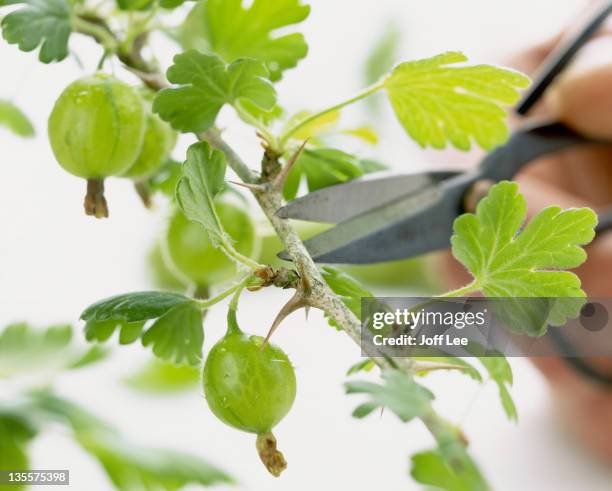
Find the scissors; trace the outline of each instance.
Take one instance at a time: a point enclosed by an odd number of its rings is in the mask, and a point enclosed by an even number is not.
[[[588,138],[557,121],[524,126],[513,133],[506,144],[497,148],[484,158],[478,168],[470,172],[451,170],[438,170],[416,173],[374,173],[358,179],[316,191],[292,201],[277,211],[278,217],[336,224],[334,227],[306,241],[305,246],[315,261],[321,263],[360,264],[379,263],[413,257],[449,247],[455,219],[464,212],[474,210],[479,198],[484,196],[491,185],[499,181],[512,179],[521,169],[540,157],[580,145],[612,142]],[[515,109],[517,114],[526,115],[541,98],[551,84],[598,29],[612,12],[612,0],[608,0],[598,6],[591,17],[564,43],[548,57],[534,83]],[[612,228],[612,208],[599,214],[598,233]],[[289,259],[283,250],[278,257]]]

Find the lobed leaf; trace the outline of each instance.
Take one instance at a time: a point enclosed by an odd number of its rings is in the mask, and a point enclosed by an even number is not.
[[[81,315],[81,319],[87,321],[125,321],[129,323],[134,322],[143,321],[159,317],[167,312],[174,307],[193,301],[189,298],[181,294],[165,292],[151,291],[149,292],[140,292],[124,294],[111,297],[95,303],[86,309]]]
[[[22,3],[23,7],[5,16],[1,23],[3,36],[8,43],[17,45],[22,51],[31,52],[40,46],[39,58],[41,62],[48,63],[65,59],[68,54],[68,42],[71,32],[71,13],[69,4],[64,0],[0,0],[0,6]]]
[[[498,357],[480,357],[479,361],[484,366],[488,373],[490,378],[497,384],[502,405],[508,419],[512,421],[517,421],[518,415],[516,407],[508,388],[512,386],[513,380],[512,368],[506,358],[500,354]]]
[[[207,142],[200,142],[190,146],[187,152],[187,159],[182,168],[182,176],[177,184],[176,196],[179,206],[188,219],[200,223],[206,230],[213,245],[217,246],[224,243],[231,243],[231,239],[225,231],[222,226],[214,205],[214,199],[223,189],[225,185],[224,179],[226,170],[226,163],[224,154],[218,150],[213,150]]]
[[[120,344],[124,345],[132,343],[139,339],[146,320],[130,322],[114,319],[108,320],[98,321],[94,320],[86,322],[84,330],[86,340],[90,342],[98,342],[102,343],[107,341],[118,329],[119,335]]]
[[[489,150],[506,141],[509,133],[503,106],[514,105],[520,97],[519,90],[528,87],[530,80],[521,73],[488,65],[464,66],[453,65],[467,61],[467,57],[460,52],[448,52],[429,59],[400,63],[383,82],[390,101],[398,119],[410,137],[423,147],[443,148],[450,144],[461,150],[469,150],[474,142],[484,149]]]
[[[191,365],[199,365],[202,359],[202,346],[204,341],[203,320],[202,313],[199,307],[192,303],[186,303],[175,307],[155,321],[142,336],[142,343],[144,347],[151,346],[155,355],[164,360],[172,360],[178,363],[186,362]]]
[[[227,66],[218,56],[206,55],[194,50],[190,50],[174,57],[174,64],[167,70],[167,79],[180,87],[167,88],[158,93],[154,101],[153,110],[176,129],[185,132],[202,132],[213,126],[219,112],[224,104],[229,104],[237,107],[244,100],[263,110],[272,110],[276,103],[276,93],[268,78],[268,71],[262,61],[251,59],[239,59]]]
[[[454,225],[454,234],[451,239],[453,255],[467,268],[474,278],[474,289],[479,289],[488,297],[503,297],[516,300],[501,305],[500,313],[509,329],[535,336],[544,334],[549,323],[556,326],[565,324],[567,318],[575,317],[579,314],[585,294],[581,287],[580,279],[573,273],[563,270],[578,267],[587,257],[582,246],[587,244],[594,238],[597,215],[588,208],[562,210],[557,206],[548,207],[540,212],[520,231],[526,216],[526,204],[515,183],[503,182],[492,187],[488,196],[479,203],[475,214],[465,214],[456,219]],[[520,298],[539,297],[552,299],[545,316],[534,315],[524,307],[530,302],[521,302]]]
[[[140,292],[115,296],[92,305],[83,312],[81,318],[86,321],[85,336],[88,341],[105,342],[118,330],[120,345],[130,344],[140,339],[144,347],[150,346],[157,357],[179,363],[186,363],[199,366],[202,356],[202,346],[204,338],[202,313],[198,305],[191,299],[180,294],[163,292]],[[146,327],[146,321],[156,319],[150,326]]]
[[[98,461],[116,488],[121,491],[131,491],[135,489],[151,489],[169,491],[177,491],[190,484],[205,486],[233,482],[232,478],[223,471],[200,458],[187,454],[165,449],[153,449],[134,444],[122,438],[115,429],[83,408],[67,400],[46,391],[39,391],[31,395],[31,406],[49,418],[55,419],[69,426],[73,431],[74,438],[82,448]]]
[[[407,422],[414,418],[422,415],[431,408],[430,403],[434,396],[429,390],[418,384],[410,377],[398,370],[384,370],[382,374],[384,384],[358,381],[345,383],[346,394],[362,393],[370,395],[369,401],[357,407],[353,413],[353,417],[363,418],[378,408],[388,408],[398,416],[403,422]]]
[[[276,36],[276,31],[301,22],[308,17],[311,7],[301,4],[299,0],[254,0],[247,9],[243,7],[243,0],[208,0],[195,6],[189,20],[189,25],[193,32],[183,38],[192,39],[188,47],[205,44],[212,51],[229,63],[241,58],[251,58],[262,60],[269,70],[271,81],[279,80],[285,70],[296,66],[299,60],[305,57],[309,49],[302,34],[292,32]]]
[[[71,325],[63,325],[51,326],[45,329],[37,329],[26,323],[17,323],[6,326],[0,333],[0,378],[6,378],[28,373],[43,372],[47,373],[68,368],[78,368],[103,359],[102,353],[95,356],[90,355],[88,360],[83,360],[87,353],[73,343],[73,331]]]

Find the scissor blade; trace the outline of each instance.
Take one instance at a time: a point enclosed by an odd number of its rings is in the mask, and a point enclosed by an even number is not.
[[[526,115],[536,103],[540,100],[547,89],[574,58],[579,51],[592,37],[600,28],[610,14],[612,14],[612,0],[606,0],[593,7],[592,11],[587,19],[568,39],[563,42],[552,52],[548,56],[544,61],[541,68],[536,76],[534,84],[531,87],[525,94],[517,106],[516,110],[519,115]]]
[[[308,194],[289,203],[277,211],[277,215],[283,218],[289,218],[310,221],[332,223],[339,223],[357,216],[400,198],[429,188],[457,175],[458,171],[443,170],[411,174],[403,174],[386,172],[370,174],[362,178],[322,189]]]
[[[419,255],[448,247],[452,229],[452,223],[457,214],[458,203],[456,193],[447,193],[441,185],[397,200],[378,209],[346,221],[331,229],[306,241],[305,244],[314,261],[322,263],[366,264],[390,261]],[[283,252],[279,256],[286,259],[287,255]]]

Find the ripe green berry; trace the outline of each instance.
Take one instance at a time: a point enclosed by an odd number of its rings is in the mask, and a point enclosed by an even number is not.
[[[133,165],[121,176],[138,180],[142,180],[147,178],[154,174],[159,169],[174,147],[176,143],[177,136],[170,126],[152,112],[148,112],[146,118],[146,127],[141,151]]]
[[[168,256],[178,271],[190,281],[200,287],[205,287],[224,282],[232,278],[236,272],[236,268],[233,262],[220,250],[214,247],[202,225],[187,219],[182,212],[177,211],[171,219],[167,230],[166,241]],[[252,256],[258,244],[254,225],[248,213],[234,204],[224,201],[217,201],[216,206],[216,211],[224,228],[234,241],[234,246],[239,253],[248,256]]]
[[[209,352],[204,368],[203,377],[204,392],[211,411],[223,422],[240,430],[258,434],[257,445],[262,460],[272,474],[277,475],[287,466],[281,453],[276,450],[276,440],[270,431],[287,415],[293,404],[296,393],[296,379],[294,369],[287,355],[278,347],[268,343],[264,345],[264,337],[246,335],[238,327],[235,317],[235,311],[230,309],[228,316],[228,329],[226,334]]]
[[[122,176],[133,180],[137,192],[148,209],[151,205],[151,192],[148,180],[159,171],[167,160],[176,144],[177,138],[177,133],[165,122],[152,112],[149,93],[143,93],[146,115],[145,130],[141,152],[133,164]]]
[[[88,215],[93,215],[99,218],[108,216],[108,210],[104,196],[103,178],[122,174],[134,163],[141,150],[145,126],[145,112],[140,95],[128,85],[108,75],[97,74],[74,81],[65,89],[56,102],[49,119],[48,127],[49,139],[57,161],[69,173],[88,180],[88,193],[85,200],[85,210]]]

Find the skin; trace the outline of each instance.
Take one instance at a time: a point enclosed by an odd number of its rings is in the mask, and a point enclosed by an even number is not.
[[[241,332],[230,332],[212,348],[205,363],[203,381],[205,395],[210,409],[223,422],[237,429],[257,434],[266,434],[284,418],[291,408],[296,394],[296,380],[293,366],[285,353],[277,347],[268,343],[262,351],[263,338],[256,336],[250,336]]]
[[[177,135],[168,124],[163,121],[157,116],[149,111],[146,117],[146,129],[144,135],[141,151],[135,162],[122,176],[125,177],[142,180],[149,177],[157,172],[176,144]]]
[[[233,262],[220,250],[213,246],[204,228],[198,223],[187,220],[181,212],[177,211],[171,219],[167,230],[166,241],[168,255],[180,273],[192,282],[200,287],[206,287],[226,281],[232,278],[236,272]],[[248,256],[252,255],[256,247],[256,235],[254,226],[248,214],[237,206],[226,202],[220,201],[215,205],[221,222],[229,236],[236,241],[234,245],[239,252]]]
[[[145,129],[145,113],[142,101],[138,93],[126,84],[106,75],[98,74],[79,79],[68,86],[59,97],[49,118],[48,130],[50,143],[56,158],[60,165],[69,173],[87,179],[102,179],[107,176],[120,175],[132,165],[140,153]]]
[[[565,72],[530,116],[534,118],[548,118],[560,120],[584,134],[612,140],[612,31],[605,27],[600,34],[583,49],[575,63]],[[530,215],[549,205],[559,205],[565,208],[587,206],[600,210],[612,202],[612,145],[599,145],[568,150],[535,162],[517,178],[521,191],[526,197]],[[561,358],[540,358],[532,360],[549,381],[554,399],[554,411],[561,419],[564,427],[598,458],[612,465],[612,391],[602,387],[578,374]],[[577,271],[587,295],[593,297],[607,297],[612,295],[612,232],[599,235],[587,249],[589,259]],[[507,64],[531,75],[560,40],[562,36],[558,37],[522,53]],[[444,270],[447,274],[449,286],[453,288],[467,283],[470,279],[463,267],[448,254]],[[590,359],[591,363],[612,375],[612,359]],[[523,123],[515,120],[516,125]]]

